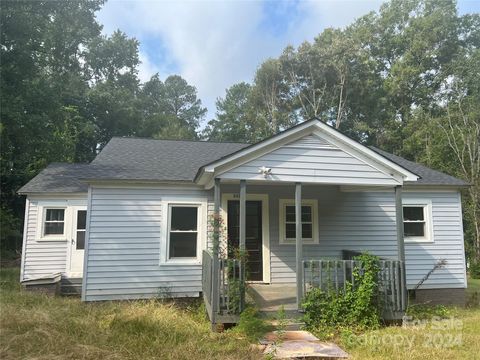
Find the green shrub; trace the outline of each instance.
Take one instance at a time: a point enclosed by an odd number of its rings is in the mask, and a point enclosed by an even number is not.
[[[378,274],[380,270],[378,258],[368,254],[363,254],[355,258],[362,263],[361,269],[356,266],[353,270],[354,286],[349,282],[346,283],[345,288],[337,291],[330,286],[324,291],[318,288],[314,288],[307,293],[303,306],[305,311],[304,319],[307,329],[311,330],[321,337],[327,338],[342,331],[348,331],[351,329],[358,331],[366,329],[377,328],[380,322],[380,316],[381,304],[379,300]]]

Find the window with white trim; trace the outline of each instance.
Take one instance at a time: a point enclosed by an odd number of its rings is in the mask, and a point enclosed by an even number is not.
[[[280,243],[285,244],[294,244],[296,240],[296,227],[295,204],[294,200],[280,200],[279,205],[279,212],[280,216],[279,220],[280,228]],[[317,200],[302,200],[301,211],[301,217],[302,239],[303,243],[318,243],[318,231]]]
[[[430,201],[408,200],[403,202],[403,222],[404,238],[406,242],[433,242],[431,218],[431,205]]]
[[[168,259],[190,259],[197,258],[199,231],[199,213],[200,213],[198,205],[183,204],[169,204],[169,211],[168,242],[167,244],[168,252]]]
[[[65,208],[44,208],[44,216],[43,233],[43,237],[56,236],[63,236],[65,233]]]

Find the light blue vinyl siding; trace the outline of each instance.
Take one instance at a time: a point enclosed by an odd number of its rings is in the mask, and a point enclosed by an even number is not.
[[[407,273],[409,284],[412,285],[418,283],[429,270],[440,260],[444,259],[448,262],[446,266],[434,272],[430,278],[422,285],[421,289],[436,288],[445,288],[466,287],[465,278],[465,260],[463,246],[463,234],[461,204],[459,192],[405,192],[403,195],[404,199],[428,199],[432,201],[432,213],[434,243],[405,243]]]
[[[201,290],[201,265],[160,265],[160,241],[162,221],[162,210],[161,201],[163,196],[195,197],[209,196],[208,213],[213,211],[212,192],[197,190],[134,187],[128,188],[93,188],[88,256],[86,270],[86,301],[144,298],[165,294],[176,296],[197,296]],[[397,259],[394,194],[392,189],[381,192],[341,192],[338,186],[318,185],[304,185],[302,194],[304,199],[317,199],[319,219],[319,245],[304,245],[304,259],[341,258],[341,250],[367,251],[385,258]],[[465,268],[463,255],[461,213],[458,192],[404,192],[404,197],[431,199],[435,242],[431,244],[406,244],[407,278],[408,287],[412,288],[440,259],[447,259],[447,266],[433,275],[421,288],[445,288],[464,287]],[[269,194],[271,283],[295,283],[295,246],[279,244],[279,199],[294,199],[294,185],[268,186],[248,185],[247,193]],[[222,185],[222,193],[238,193],[238,185]]]
[[[377,169],[363,161],[318,137],[313,134],[283,146],[267,154],[227,171],[218,177],[225,179],[235,179],[301,182],[332,184],[365,184],[371,185],[377,183],[396,185],[396,181],[392,176]],[[264,166],[272,169],[271,175],[266,178],[259,173],[259,169]]]
[[[162,199],[166,196],[188,202],[188,198],[211,197],[211,193],[202,190],[166,187],[132,187],[125,188],[110,188],[92,187],[91,214],[89,231],[88,258],[86,263],[85,296],[86,301],[121,299],[135,299],[159,296],[197,296],[201,290],[201,265],[182,265],[160,264],[160,253],[166,249],[160,249],[162,230]]]
[[[341,258],[342,250],[366,251],[384,258],[397,259],[397,246],[395,220],[395,201],[393,189],[382,192],[341,192],[337,186],[324,186],[304,185],[302,195],[303,199],[317,199],[319,219],[319,244],[304,245],[304,259],[316,259]],[[458,191],[450,192],[404,192],[404,198],[417,198],[432,200],[433,226],[435,242],[430,244],[406,244],[407,286],[412,289],[424,275],[442,258],[448,261],[446,268],[436,271],[420,288],[452,288],[465,286],[465,268],[463,252],[463,237],[461,219],[461,212]],[[279,199],[294,199],[294,188],[293,184],[289,186],[247,186],[247,193],[269,193],[270,219],[271,283],[295,283],[295,245],[279,244]],[[238,192],[238,187],[229,185],[221,187],[223,192]]]

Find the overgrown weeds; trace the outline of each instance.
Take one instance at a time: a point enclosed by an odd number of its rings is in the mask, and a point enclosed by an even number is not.
[[[238,334],[252,342],[256,342],[264,336],[269,331],[273,330],[273,326],[269,324],[263,319],[259,315],[258,310],[252,307],[247,307],[240,316],[240,320],[237,326],[236,326],[229,331],[234,334]]]
[[[0,321],[0,359],[23,359],[27,358],[46,359],[171,359],[255,359],[262,358],[260,352],[252,349],[247,338],[241,338],[228,332],[220,334],[212,332],[201,302],[183,301],[179,302],[151,300],[137,301],[83,303],[77,298],[51,297],[36,293],[31,293],[20,290],[18,269],[1,269],[0,276]]]

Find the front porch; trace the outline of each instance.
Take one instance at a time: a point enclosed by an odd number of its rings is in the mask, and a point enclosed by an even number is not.
[[[267,284],[287,284],[295,289],[296,309],[300,310],[305,293],[312,287],[325,287],[323,280],[334,274],[333,282],[338,289],[349,280],[350,258],[344,258],[343,252],[368,252],[381,258],[385,265],[381,273],[385,298],[395,302],[395,309],[404,310],[406,303],[406,283],[403,226],[402,191],[403,183],[417,181],[419,176],[314,118],[202,167],[194,180],[207,189],[214,189],[214,221],[212,241],[209,245],[211,265],[204,266],[204,296],[211,311],[212,323],[216,323],[220,316],[232,310],[228,289],[232,282],[229,274],[235,274],[235,284],[240,284],[239,311],[245,306],[245,282],[249,280]],[[320,278],[314,276],[308,284],[305,262],[338,261],[334,267],[313,266],[311,270],[320,271]],[[242,255],[238,266],[221,259],[232,255],[232,246]],[[227,230],[226,237],[219,233],[224,219]],[[228,250],[222,253],[222,247]]]
[[[287,313],[297,312],[296,291],[296,285],[288,284],[265,284],[253,283],[248,285],[247,291],[255,305],[262,313],[271,314],[275,314],[282,309]]]
[[[223,183],[216,179],[214,189],[215,208],[213,217],[218,220],[218,232],[212,227],[209,248],[203,255],[203,294],[212,324],[237,322],[239,313],[245,308],[245,290],[248,282],[249,294],[261,312],[276,313],[281,307],[288,312],[298,312],[306,292],[313,287],[341,289],[353,281],[352,275],[354,266],[361,266],[352,260],[353,255],[366,251],[380,257],[382,270],[380,276],[382,295],[388,304],[384,316],[389,319],[401,317],[406,307],[406,282],[403,243],[403,224],[400,186],[371,191],[364,187],[346,189],[339,186],[315,184],[258,184],[241,181],[236,185],[231,182]],[[233,259],[233,252],[226,250],[232,247],[245,253],[245,257]]]

